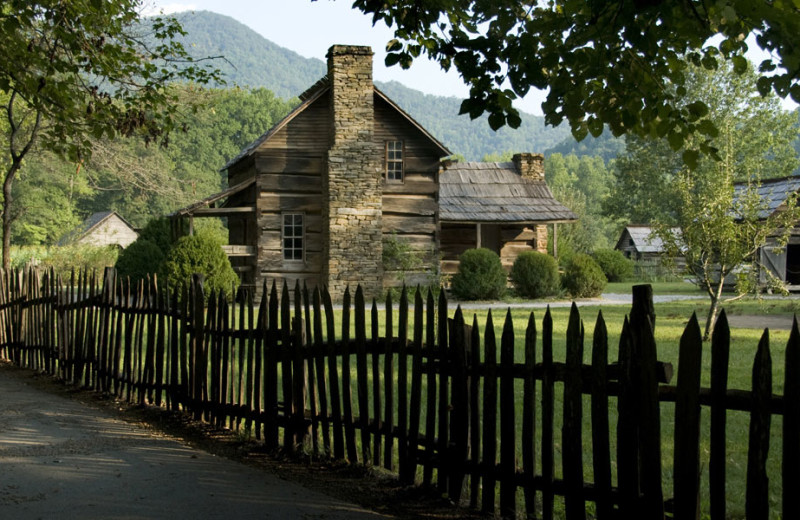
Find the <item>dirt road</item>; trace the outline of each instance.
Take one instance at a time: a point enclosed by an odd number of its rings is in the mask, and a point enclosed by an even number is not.
[[[32,383],[31,372],[0,364],[0,519],[138,519],[167,518],[172,520],[225,518],[244,519],[375,519],[388,517],[331,498],[251,467],[189,447],[173,439],[122,421],[76,400],[45,392]]]

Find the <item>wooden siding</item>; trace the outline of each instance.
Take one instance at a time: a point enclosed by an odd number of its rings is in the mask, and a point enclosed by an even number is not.
[[[329,140],[330,124],[329,120],[330,110],[330,94],[326,93],[314,102],[263,143],[256,150],[256,154],[270,150],[302,151],[302,153],[317,156],[326,152],[329,146]],[[263,171],[259,167],[259,172]]]
[[[388,287],[406,284],[429,284],[435,280],[439,271],[438,258],[438,175],[441,151],[422,132],[402,116],[388,103],[376,95],[374,103],[375,109],[374,137],[383,151],[385,141],[403,141],[403,182],[384,182],[382,203],[384,240],[391,237],[410,246],[410,253],[422,259],[422,265],[414,271],[403,273],[389,270],[385,273],[384,286]]]
[[[138,238],[138,234],[126,223],[114,214],[112,214],[84,236],[79,239],[76,243],[98,246],[104,246],[115,245],[123,248],[129,245]]]

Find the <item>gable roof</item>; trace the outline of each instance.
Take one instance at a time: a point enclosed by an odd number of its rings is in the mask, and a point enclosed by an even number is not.
[[[627,236],[631,240],[634,248],[640,253],[661,253],[665,251],[664,243],[659,236],[652,235],[653,230],[651,226],[629,225],[623,231],[615,247],[616,250],[628,245],[622,243]],[[679,228],[672,228],[673,233],[680,233]]]
[[[114,211],[103,211],[94,213],[88,217],[77,227],[65,234],[58,240],[57,245],[62,246],[79,240],[88,235],[96,229],[100,227],[102,223],[114,216],[115,216],[133,231],[135,231],[133,227],[123,218],[119,214]]]
[[[440,175],[440,189],[439,200],[441,221],[462,222],[517,222],[521,223],[568,222],[577,220],[577,215],[557,201],[544,180],[535,180],[522,177],[513,162],[498,163],[494,162],[466,162],[449,164]]]
[[[800,190],[800,174],[787,177],[761,181],[756,191],[764,203],[758,214],[759,218],[764,219],[776,212],[786,201],[792,194]],[[749,186],[749,183],[734,183],[734,202],[745,193]]]
[[[230,160],[220,171],[227,170],[241,160],[253,154],[258,147],[273,136],[324,94],[330,90],[330,81],[328,75],[325,75],[305,91],[298,96],[301,102],[300,104],[275,125],[246,147],[235,157]],[[453,153],[439,141],[406,112],[376,87],[373,86],[373,90],[376,95],[387,103],[400,115],[419,131],[439,149],[443,156],[449,156]]]

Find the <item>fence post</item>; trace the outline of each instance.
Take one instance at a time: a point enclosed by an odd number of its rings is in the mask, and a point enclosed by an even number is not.
[[[191,284],[192,289],[191,296],[191,323],[190,352],[192,362],[190,366],[192,382],[189,402],[193,410],[194,420],[200,420],[202,416],[202,398],[206,368],[203,352],[205,342],[204,333],[204,305],[203,276],[199,274],[193,274]]]
[[[676,404],[675,403],[674,456],[673,472],[675,505],[674,514],[675,518],[686,519],[699,519],[700,461],[699,455],[700,437],[700,402],[699,398],[701,377],[702,338],[696,314],[694,312],[680,340]]]
[[[711,397],[710,430],[709,482],[710,502],[710,512],[712,520],[724,520],[726,516],[726,411],[726,401],[730,346],[730,333],[726,314],[724,308],[720,313],[712,338],[711,351]]]
[[[800,503],[794,493],[800,486],[800,333],[796,316],[793,320],[792,330],[787,345],[785,355],[785,376],[783,405],[783,458],[782,462],[783,494],[783,518],[787,519],[800,517]]]
[[[766,469],[767,456],[769,447],[771,414],[769,405],[772,394],[772,364],[769,348],[769,332],[765,330],[759,343],[752,371],[752,394],[751,417],[749,432],[748,461],[747,466],[745,511],[747,519],[766,519],[769,515],[769,481]]]
[[[448,451],[450,473],[448,487],[448,495],[451,502],[459,504],[462,493],[468,450],[469,431],[470,427],[469,418],[469,381],[467,373],[467,361],[470,348],[469,343],[471,339],[471,328],[465,325],[462,312],[459,306],[453,319],[449,321],[449,350],[452,354],[453,363],[452,368],[452,394],[450,434],[451,441]]]
[[[581,375],[583,355],[583,327],[577,306],[573,301],[569,319],[566,347],[566,370],[564,380],[562,446],[563,453],[562,457],[563,475],[565,490],[565,511],[567,520],[585,519],[585,505],[583,497],[583,481],[582,418],[582,382]]]
[[[633,286],[633,304],[631,312],[631,331],[635,379],[638,383],[634,389],[638,393],[636,418],[638,425],[640,482],[642,514],[648,518],[660,518],[664,517],[661,466],[660,404],[658,397],[658,380],[656,375],[657,355],[654,334],[655,315],[653,310],[652,287],[648,285]]]

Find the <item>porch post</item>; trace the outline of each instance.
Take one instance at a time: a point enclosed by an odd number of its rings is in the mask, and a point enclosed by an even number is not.
[[[554,258],[558,259],[558,251],[557,242],[558,238],[557,227],[557,223],[553,223],[553,254]]]

